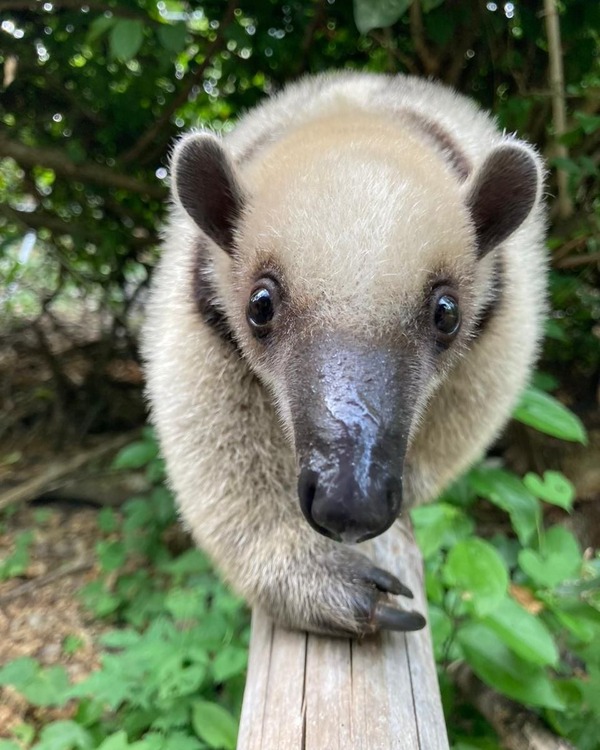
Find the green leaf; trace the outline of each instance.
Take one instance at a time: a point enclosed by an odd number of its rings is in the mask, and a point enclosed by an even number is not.
[[[440,6],[446,0],[421,0],[421,4],[422,6],[423,12],[427,13],[436,8]]]
[[[447,503],[436,503],[411,509],[411,516],[415,529],[415,535],[424,558],[428,559],[441,548],[451,547],[459,540],[468,537],[472,534],[474,527],[473,521],[465,515],[463,511]]]
[[[144,466],[157,457],[158,453],[158,447],[155,441],[137,441],[123,448],[117,455],[113,462],[113,468],[118,469],[136,469]]]
[[[120,541],[112,541],[102,540],[96,544],[96,552],[102,570],[106,572],[112,572],[122,567],[125,562],[127,555],[124,544]]]
[[[596,115],[592,115],[582,112],[576,112],[575,116],[585,134],[591,134],[600,129],[600,116]]]
[[[512,415],[516,420],[533,427],[542,432],[561,439],[587,444],[587,438],[585,429],[580,419],[555,398],[550,395],[530,386],[524,391],[519,404]]]
[[[158,38],[162,46],[168,51],[174,53],[178,53],[184,48],[186,40],[187,28],[185,22],[180,22],[173,24],[164,24],[159,27],[157,32]]]
[[[439,607],[430,604],[428,607],[427,619],[431,630],[436,660],[442,660],[447,641],[451,634],[453,629],[452,621],[445,611]]]
[[[33,747],[32,750],[90,750],[95,746],[92,737],[89,732],[74,721],[66,720],[54,722],[44,727],[41,732],[40,739]]]
[[[115,17],[102,15],[94,19],[90,25],[87,36],[87,42],[91,44],[110,29],[117,23],[117,19]]]
[[[541,586],[552,587],[565,580],[578,574],[582,563],[582,555],[577,540],[568,530],[560,526],[554,526],[545,533],[539,552],[531,549],[525,549],[520,552],[518,559],[521,569],[534,581]]]
[[[491,628],[482,623],[468,623],[460,628],[457,634],[457,638],[463,650],[466,660],[478,677],[493,688],[516,700],[520,703],[562,710],[564,705],[554,688],[544,669],[520,658],[508,648]]]
[[[542,666],[549,665],[556,666],[558,662],[558,651],[553,638],[546,626],[540,619],[527,611],[508,596],[482,621],[485,625],[489,626],[512,651],[525,660]]]
[[[481,616],[489,613],[498,605],[506,593],[508,585],[508,573],[504,562],[498,553],[489,543],[477,538],[458,542],[449,553],[443,571],[444,580],[448,585],[456,587],[461,591],[463,600],[470,603],[475,612]]]
[[[545,471],[542,479],[539,475],[532,473],[528,473],[523,480],[524,485],[535,495],[540,499],[569,511],[571,510],[575,496],[575,489],[571,482],[560,472],[552,471]]]
[[[43,670],[35,659],[24,657],[8,663],[0,670],[0,685],[10,685],[20,692],[28,701],[37,706],[62,706],[68,699],[68,693],[70,689],[70,684],[65,669],[61,666],[54,666]]]
[[[0,669],[0,685],[11,685],[20,691],[20,687],[35,678],[40,668],[38,663],[35,659],[28,657],[22,657],[9,662]]]
[[[541,520],[541,511],[539,502],[516,475],[504,470],[483,465],[472,470],[468,475],[473,487],[478,494],[509,513],[513,527],[522,545],[527,544],[535,533]]]
[[[578,639],[584,643],[597,643],[600,635],[600,614],[597,610],[583,602],[575,601],[568,601],[552,596],[548,596],[545,600],[549,608],[556,617],[562,626],[575,635]],[[600,655],[596,658],[600,659]]]
[[[124,61],[128,61],[136,55],[140,48],[143,41],[143,21],[124,19],[118,19],[111,29],[109,39],[111,56]]]
[[[124,730],[120,730],[109,736],[98,746],[97,750],[128,750],[131,746],[128,741],[127,734]]]
[[[105,534],[109,534],[115,532],[119,525],[118,516],[112,508],[105,507],[101,509],[97,516],[99,529]]]
[[[217,750],[235,750],[237,734],[237,723],[230,713],[218,704],[202,700],[194,702],[192,706],[192,725],[198,737],[208,744],[210,748]]]
[[[212,665],[212,669],[215,682],[224,682],[237,675],[243,674],[247,666],[248,654],[247,649],[234,646],[226,646],[216,655]]]
[[[412,0],[354,0],[354,17],[356,25],[361,34],[366,34],[371,30],[377,28],[385,28],[392,25],[401,18],[411,5]]]

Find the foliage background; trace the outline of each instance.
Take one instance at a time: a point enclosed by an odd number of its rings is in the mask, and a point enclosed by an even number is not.
[[[435,76],[493,109],[502,126],[535,142],[549,160],[550,251],[552,312],[537,387],[553,392],[582,418],[589,431],[591,457],[598,457],[600,358],[600,2],[566,0],[557,4],[564,55],[564,90],[551,89],[545,2],[462,0],[269,0],[263,2],[151,0],[53,0],[0,0],[0,250],[1,402],[0,459],[15,455],[24,462],[32,435],[61,450],[88,438],[138,426],[144,417],[136,338],[164,211],[169,145],[183,128],[200,125],[227,131],[238,115],[300,74],[342,68]],[[243,608],[210,577],[200,556],[179,558],[163,544],[161,535],[174,521],[170,496],[164,491],[152,437],[147,435],[120,463],[129,467],[147,466],[154,494],[102,519],[108,541],[99,548],[102,571],[120,583],[108,593],[101,581],[83,596],[94,612],[125,628],[106,638],[135,677],[119,700],[106,694],[117,667],[108,657],[95,681],[77,691],[31,662],[4,667],[0,679],[28,693],[33,703],[79,701],[68,723],[31,724],[7,742],[23,747],[133,747],[230,747],[234,739],[231,714],[218,714],[217,703],[235,716],[239,708],[247,633]],[[426,550],[435,637],[442,666],[461,656],[489,684],[511,696],[505,680],[465,647],[469,627],[495,627],[476,581],[467,580],[451,546],[467,539],[476,524],[498,576],[502,603],[509,584],[524,587],[543,607],[525,657],[525,669],[535,661],[552,694],[511,694],[520,703],[534,706],[547,725],[585,750],[598,747],[600,707],[592,689],[600,680],[598,601],[578,590],[567,601],[559,590],[567,578],[589,583],[598,574],[591,549],[597,545],[599,479],[582,480],[580,455],[515,423],[493,453],[519,474],[563,467],[576,487],[548,490],[486,465],[415,522]],[[455,747],[498,747],[495,735],[443,677]],[[536,579],[522,552],[563,556],[555,581]],[[578,499],[568,541],[560,531],[544,536],[544,522],[565,521],[540,501],[571,509],[575,491]],[[173,660],[163,661],[183,623],[195,622],[196,651],[184,645]],[[483,497],[510,515],[507,529],[494,516],[491,528],[473,501]],[[550,432],[559,412],[537,392],[538,426]],[[538,528],[525,532],[507,498],[527,504]],[[127,569],[127,560],[140,553],[156,573],[154,577]],[[557,97],[567,106],[566,129],[558,135],[554,107]],[[20,576],[19,557],[3,568],[6,578]],[[34,687],[55,679],[51,700]],[[583,440],[581,429],[572,424],[565,437]],[[429,536],[439,525],[455,535]],[[475,597],[475,608],[464,607],[465,593]],[[191,595],[196,610],[180,609]]]

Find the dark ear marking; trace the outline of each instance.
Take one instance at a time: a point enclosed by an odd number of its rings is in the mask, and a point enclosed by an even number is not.
[[[197,247],[193,269],[193,296],[196,307],[203,321],[223,340],[229,343],[235,348],[237,348],[229,323],[223,311],[218,305],[216,291],[212,282],[211,258],[208,250],[205,246],[208,242],[203,238]]]
[[[497,313],[500,306],[502,304],[505,282],[504,260],[501,253],[497,252],[494,261],[491,278],[491,293],[488,300],[480,312],[474,326],[473,337],[475,339],[479,338],[486,330],[491,321]]]
[[[467,203],[475,226],[478,254],[481,258],[513,233],[528,216],[535,203],[540,179],[539,169],[534,157],[529,151],[515,143],[506,142],[492,151],[478,171],[467,197]]]
[[[242,192],[234,172],[234,168],[217,137],[207,133],[197,133],[183,139],[177,146],[174,153],[172,165],[173,188],[176,197],[193,220],[212,240],[229,253],[234,249],[233,230],[243,206]]]

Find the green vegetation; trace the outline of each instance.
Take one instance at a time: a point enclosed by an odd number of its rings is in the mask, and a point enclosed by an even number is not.
[[[528,473],[522,478],[490,461],[473,468],[435,504],[414,509],[411,513],[420,547],[426,560],[426,588],[430,606],[429,611],[438,666],[446,666],[456,659],[464,659],[480,679],[499,692],[523,704],[538,708],[558,735],[568,737],[579,750],[597,749],[600,729],[600,649],[597,644],[600,633],[600,557],[586,559],[574,534],[560,524],[548,527],[543,524],[543,503],[551,504],[571,513],[575,493],[572,485],[560,472]],[[496,533],[487,540],[476,536],[476,501],[486,500],[508,514],[510,525],[509,533]],[[552,434],[563,428],[564,408],[546,396],[538,425]],[[444,672],[440,672],[447,712],[453,714],[455,697],[454,687]],[[563,438],[573,440],[586,439],[575,419],[570,429],[562,433]],[[455,738],[463,749],[481,746],[459,730]],[[447,723],[451,729],[461,725],[460,713]],[[537,402],[542,394],[531,391],[525,396],[528,402],[534,394]],[[515,413],[523,414],[523,403]]]
[[[123,449],[115,464],[122,469],[144,466],[155,487],[147,497],[131,498],[118,513],[108,508],[99,513],[99,525],[103,536],[95,549],[102,576],[81,590],[82,603],[98,618],[104,618],[118,626],[101,637],[103,652],[101,668],[81,683],[71,686],[64,666],[43,668],[32,658],[20,658],[0,667],[0,685],[12,685],[35,707],[77,706],[72,719],[48,722],[37,735],[33,726],[23,725],[14,732],[14,740],[0,741],[0,750],[13,750],[30,746],[38,750],[126,750],[200,750],[204,748],[234,749],[247,661],[249,620],[246,608],[216,578],[203,554],[193,548],[175,554],[165,540],[165,533],[177,523],[172,498],[163,485],[163,469],[151,431],[146,431],[144,439]],[[66,654],[80,645],[76,641],[62,644]]]
[[[233,126],[236,115],[299,74],[343,67],[434,76],[470,95],[495,112],[504,127],[534,141],[549,159],[551,310],[540,373],[515,412],[516,420],[562,440],[584,443],[589,414],[597,414],[600,371],[600,2],[564,0],[558,4],[565,70],[565,90],[551,88],[548,78],[549,45],[542,2],[463,0],[273,0],[258,2],[158,0],[55,1],[3,0],[0,18],[0,279],[0,325],[13,336],[30,331],[51,375],[33,388],[11,383],[0,438],[23,434],[34,424],[60,428],[64,440],[138,424],[141,412],[130,408],[140,387],[122,393],[111,378],[115,362],[137,361],[136,335],[163,216],[169,144],[182,128],[201,125],[224,131]],[[517,475],[497,456],[474,468],[435,504],[413,511],[414,526],[425,558],[431,621],[451,739],[456,750],[500,747],[492,730],[461,697],[445,668],[462,658],[486,684],[535,711],[554,732],[583,750],[600,748],[600,560],[582,547],[563,519],[573,512],[574,491],[568,479],[554,469]],[[72,706],[72,717],[40,725],[27,722],[0,743],[0,750],[122,750],[179,750],[234,747],[248,644],[248,612],[216,579],[201,552],[172,550],[167,537],[177,520],[152,434],[121,451],[116,466],[124,469],[145,467],[153,487],[149,496],[133,498],[118,511],[105,509],[98,515],[102,536],[96,552],[103,576],[80,592],[85,607],[114,627],[102,638],[102,667],[83,682],[72,686],[63,667],[43,668],[31,658],[0,665],[0,684],[14,686],[33,706]],[[90,363],[75,377],[50,345],[58,333],[76,342],[71,330],[84,312],[93,314],[98,329],[76,352]],[[14,552],[0,563],[0,580],[21,575],[29,562],[30,534],[19,535]],[[552,107],[559,99],[567,108],[566,129],[558,134]],[[62,644],[66,655],[82,647],[75,636]],[[482,508],[494,518],[494,530],[481,523]]]

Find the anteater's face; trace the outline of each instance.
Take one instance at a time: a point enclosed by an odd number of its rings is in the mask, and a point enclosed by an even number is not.
[[[402,502],[404,464],[427,404],[458,358],[468,355],[470,340],[486,302],[492,271],[487,251],[523,220],[535,199],[536,181],[525,214],[512,208],[512,221],[506,221],[499,200],[490,198],[485,168],[463,185],[435,154],[425,151],[409,137],[384,125],[357,133],[344,122],[333,120],[303,128],[266,152],[264,158],[236,173],[212,138],[203,135],[183,142],[175,161],[178,194],[185,208],[221,249],[212,247],[212,281],[217,299],[237,343],[253,369],[271,391],[297,455],[299,501],[307,521],[320,533],[346,541],[360,541],[383,533],[397,517]],[[206,171],[211,164],[213,200],[208,201],[190,188],[190,175]],[[536,169],[527,151],[510,147],[503,156],[503,171],[512,156],[517,170]],[[498,176],[492,171],[495,192]]]

